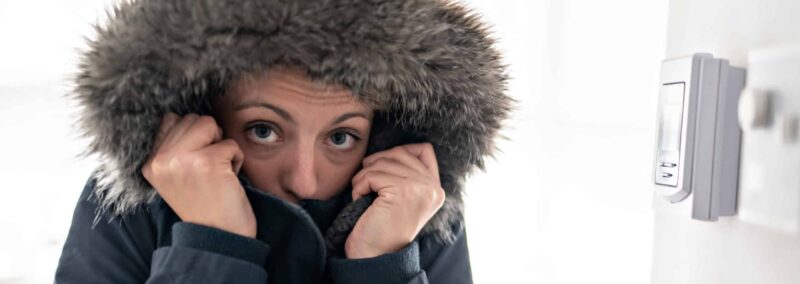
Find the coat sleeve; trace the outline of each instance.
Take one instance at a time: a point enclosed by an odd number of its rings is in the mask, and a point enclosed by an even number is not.
[[[97,201],[90,197],[96,182],[91,178],[85,186],[74,212],[71,226],[58,265],[55,276],[55,283],[197,283],[209,281],[216,283],[266,283],[267,275],[264,265],[270,248],[261,241],[205,226],[190,223],[178,222],[171,226],[171,245],[157,248],[157,230],[149,208],[142,208],[123,217],[110,218],[107,214],[101,215],[99,221],[94,225],[95,214],[98,206]]]
[[[349,283],[404,283],[409,284],[472,283],[471,271],[465,231],[462,225],[453,243],[448,245],[438,245],[430,249],[430,255],[421,257],[419,244],[416,240],[398,252],[387,254],[365,259],[345,259],[335,258],[330,260],[329,265],[331,277],[334,283],[344,284]]]

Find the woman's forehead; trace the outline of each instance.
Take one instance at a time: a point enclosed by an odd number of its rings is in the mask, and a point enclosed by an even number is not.
[[[236,110],[242,109],[242,106],[264,103],[277,104],[285,108],[299,110],[314,109],[328,113],[347,111],[371,111],[370,107],[355,96],[347,89],[340,86],[311,80],[300,70],[295,68],[279,67],[257,75],[249,75],[233,81],[224,98],[225,108]]]

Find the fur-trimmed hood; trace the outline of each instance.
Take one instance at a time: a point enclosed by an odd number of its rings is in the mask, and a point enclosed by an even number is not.
[[[106,24],[97,27],[97,34],[82,55],[73,96],[81,107],[79,122],[83,135],[91,140],[85,155],[97,155],[101,164],[95,174],[99,184],[94,193],[105,209],[117,215],[125,214],[141,204],[155,200],[158,196],[139,171],[151,151],[162,116],[167,112],[209,114],[211,98],[220,95],[229,81],[239,74],[263,71],[277,63],[303,68],[312,79],[345,86],[361,99],[383,105],[384,128],[373,130],[368,151],[384,150],[401,143],[425,141],[433,143],[440,167],[442,185],[447,194],[445,204],[422,231],[446,239],[451,238],[450,225],[462,218],[464,177],[494,151],[493,141],[513,102],[505,93],[505,70],[483,24],[463,6],[437,0],[317,0],[309,1],[267,0],[139,0],[118,3]]]

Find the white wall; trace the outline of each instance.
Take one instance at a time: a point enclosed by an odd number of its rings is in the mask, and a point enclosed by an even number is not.
[[[652,283],[799,283],[800,277],[800,239],[795,235],[751,222],[745,222],[741,214],[753,200],[739,199],[740,215],[722,218],[716,223],[693,221],[688,217],[688,213],[674,214],[674,208],[656,212],[655,219],[652,276]],[[729,59],[733,65],[748,67],[748,52],[761,48],[789,43],[797,43],[800,38],[800,17],[800,1],[790,0],[762,0],[758,1],[740,0],[671,0],[669,8],[669,27],[665,58],[690,54],[696,52],[710,52],[716,56]],[[759,186],[752,178],[757,165],[747,158],[761,154],[758,147],[773,147],[771,151],[783,152],[783,157],[769,161],[772,166],[789,166],[788,159],[798,159],[798,148],[773,148],[784,146],[766,145],[753,145],[753,137],[744,136],[743,141],[742,178],[740,182],[740,199]],[[780,191],[785,190],[796,191],[797,180],[800,173],[797,169],[791,169],[789,175],[776,175],[766,172],[763,178],[770,179],[771,188],[762,189],[774,193],[772,198],[781,198]],[[797,93],[780,95],[797,97]],[[799,200],[788,200],[796,204]]]
[[[488,1],[468,1],[493,25],[511,71],[510,93],[522,103],[505,134],[512,140],[499,144],[504,153],[488,166],[487,172],[470,178],[467,223],[475,283],[647,283],[650,278],[653,212],[650,180],[659,66],[663,54],[666,37],[667,1],[614,0]]]

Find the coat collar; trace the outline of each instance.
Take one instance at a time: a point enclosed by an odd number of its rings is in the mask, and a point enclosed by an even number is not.
[[[344,194],[328,200],[304,200],[299,204],[295,204],[282,199],[273,194],[255,187],[244,175],[240,174],[239,178],[251,204],[257,221],[257,238],[270,246],[267,270],[273,281],[280,283],[318,283],[323,280],[327,257],[325,244],[320,225],[329,224],[347,201],[340,197]],[[275,279],[275,277],[286,279]]]
[[[305,211],[305,214],[309,215],[320,232],[325,232],[340,211],[353,200],[348,189],[327,200],[313,199],[302,199],[296,204],[284,201],[285,205],[295,209]],[[246,189],[256,191],[269,196],[272,198],[281,199],[268,191],[257,188],[243,172],[238,175],[239,180]]]

